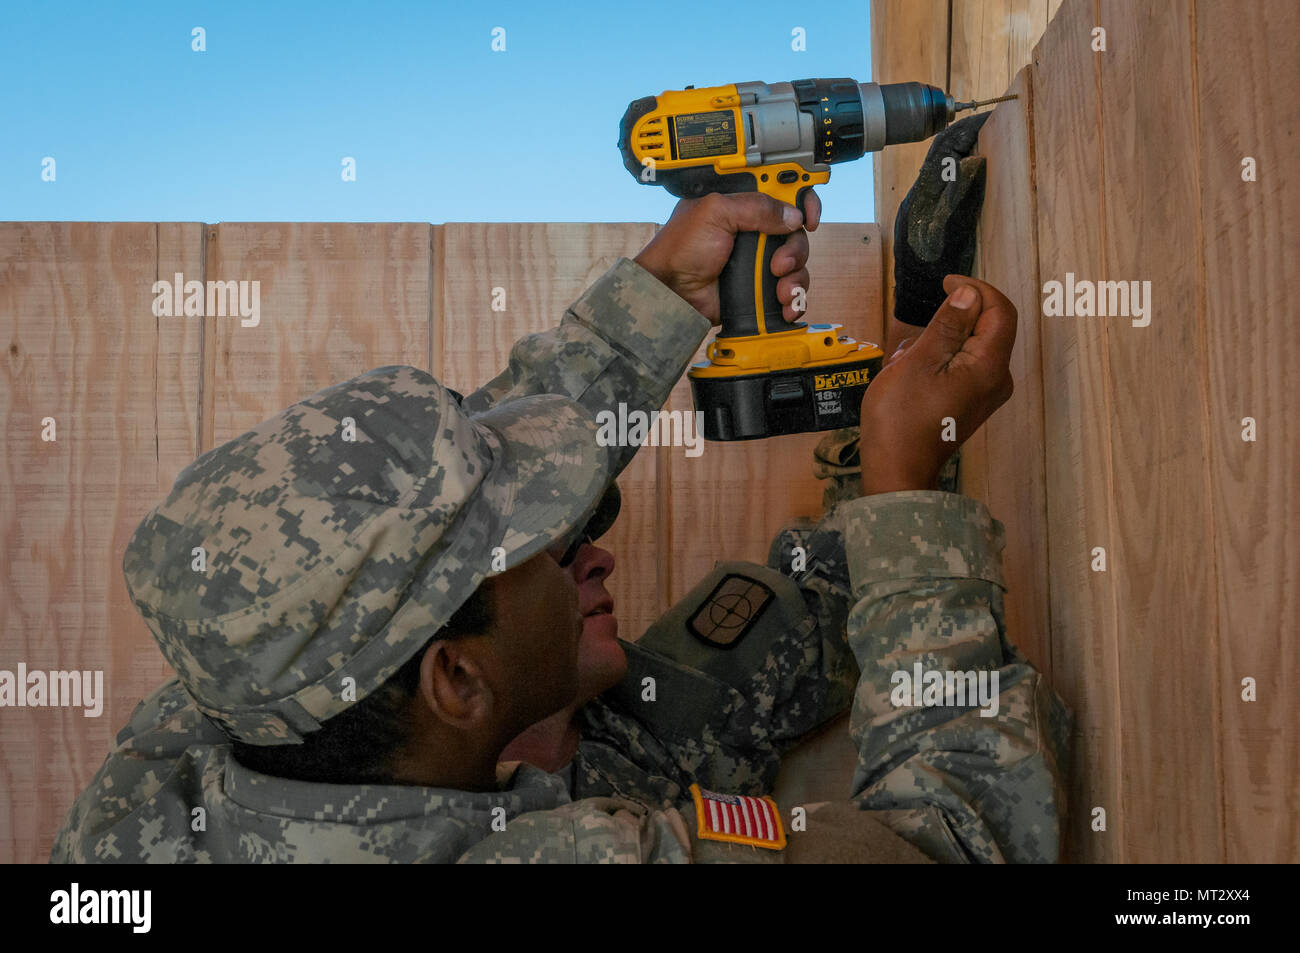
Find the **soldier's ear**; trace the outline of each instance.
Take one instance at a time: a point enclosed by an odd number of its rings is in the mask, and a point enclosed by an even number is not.
[[[425,648],[420,667],[419,701],[429,712],[446,725],[462,730],[471,730],[492,715],[495,698],[484,664],[475,650],[477,639],[470,637],[435,641]]]

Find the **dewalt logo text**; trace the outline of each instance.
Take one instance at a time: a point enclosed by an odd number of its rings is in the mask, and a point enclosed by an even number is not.
[[[835,389],[867,383],[869,375],[868,369],[862,368],[854,370],[837,372],[823,375],[815,375],[815,390],[824,390]]]

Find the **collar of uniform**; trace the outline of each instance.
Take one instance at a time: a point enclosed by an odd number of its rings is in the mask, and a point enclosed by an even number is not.
[[[506,776],[506,786],[500,791],[475,792],[410,785],[337,785],[283,779],[260,773],[240,764],[232,758],[228,758],[224,778],[225,794],[234,802],[251,811],[281,817],[323,822],[364,824],[438,815],[458,818],[472,823],[482,821],[495,807],[505,807],[507,818],[537,810],[549,810],[571,800],[563,780],[527,763],[518,763]]]

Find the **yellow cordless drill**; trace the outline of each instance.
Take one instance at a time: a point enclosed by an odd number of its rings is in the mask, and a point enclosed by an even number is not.
[[[879,84],[836,78],[774,83],[750,82],[696,89],[671,90],[631,102],[620,124],[619,145],[626,168],[642,183],[660,185],[677,197],[695,198],[711,192],[759,191],[802,209],[808,188],[828,182],[831,164],[853,160],[893,143],[921,141],[945,129],[958,111],[978,104],[956,104],[944,90],[918,83]],[[838,333],[840,324],[785,323],[770,260],[787,236],[751,232],[738,234],[732,255],[720,276],[721,328],[706,350],[708,360],[694,364],[689,373],[696,409],[703,412],[705,439],[729,441],[856,426],[863,392],[882,365],[882,349]]]

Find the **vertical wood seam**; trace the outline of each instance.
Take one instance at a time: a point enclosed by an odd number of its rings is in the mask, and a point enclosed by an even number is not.
[[[1208,272],[1205,254],[1204,193],[1201,158],[1202,154],[1196,0],[1189,0],[1189,75],[1194,150],[1194,185],[1198,200],[1196,210],[1196,246],[1198,283],[1196,301],[1198,363],[1201,371],[1201,418],[1204,454],[1203,476],[1205,481],[1208,551],[1210,561],[1208,594],[1212,607],[1209,630],[1213,672],[1212,716],[1216,737],[1213,752],[1217,794],[1219,863],[1227,863],[1227,823],[1223,709],[1224,675],[1220,651],[1221,625],[1214,476],[1210,458],[1215,454],[1210,417],[1211,381],[1206,303]]]
[[[1114,708],[1115,746],[1112,752],[1112,773],[1115,794],[1114,815],[1118,822],[1115,829],[1118,863],[1126,863],[1127,846],[1124,834],[1125,823],[1122,807],[1124,796],[1124,745],[1122,692],[1120,685],[1123,675],[1119,646],[1120,629],[1117,587],[1112,580],[1117,567],[1114,560],[1117,535],[1115,523],[1115,485],[1111,423],[1113,400],[1111,389],[1108,331],[1106,321],[1099,322],[1104,440],[1104,471],[1106,482],[1106,545],[1109,561],[1105,583],[1109,589],[1111,612],[1111,649],[1114,659],[1115,683],[1111,686]],[[1103,98],[1101,61],[1097,53],[1092,51],[1096,97],[1096,144],[1098,160],[1098,264],[1101,280],[1108,280],[1106,253],[1107,243],[1106,194],[1106,172],[1104,150]],[[1093,0],[1093,26],[1101,24],[1100,0]]]
[[[1044,483],[1041,512],[1034,515],[1038,525],[1044,529],[1043,554],[1046,563],[1043,578],[1045,589],[1043,596],[1046,614],[1045,655],[1042,661],[1043,673],[1054,685],[1055,632],[1052,611],[1052,586],[1051,547],[1047,536],[1050,532],[1047,498],[1047,418],[1044,371],[1047,366],[1042,319],[1041,299],[1035,299],[1035,319],[1038,324],[1038,386],[1041,429],[1040,450]],[[1033,251],[1031,263],[1034,290],[1038,294],[1042,288],[1037,195],[1037,157],[1035,147],[1035,104],[1036,86],[1032,79],[1032,51],[1029,65],[1022,68],[1027,157],[1030,231],[1030,241]]]
[[[199,335],[198,358],[199,362],[198,385],[198,397],[196,411],[196,457],[205,451],[212,435],[206,432],[205,427],[207,402],[214,399],[215,383],[215,363],[210,364],[208,351],[207,316],[201,316],[198,328]],[[199,249],[200,277],[206,284],[209,229],[218,227],[214,224],[202,223]],[[213,369],[209,377],[210,366]]]
[[[953,86],[953,0],[948,0],[948,42],[946,46],[949,52],[944,62],[944,92],[948,92]]]
[[[446,282],[442,273],[445,257],[443,226],[430,223],[428,239],[427,312],[427,335],[426,359],[429,373],[440,381],[444,380],[443,349],[441,345],[441,332],[444,319],[441,297],[441,289]]]
[[[204,429],[204,407],[213,383],[207,379],[208,359],[204,317],[200,317],[198,329],[198,392],[195,425],[196,456],[203,453],[206,440]],[[206,279],[206,274],[209,228],[216,227],[205,222],[201,226],[199,249],[199,260],[202,271],[200,276]]]

